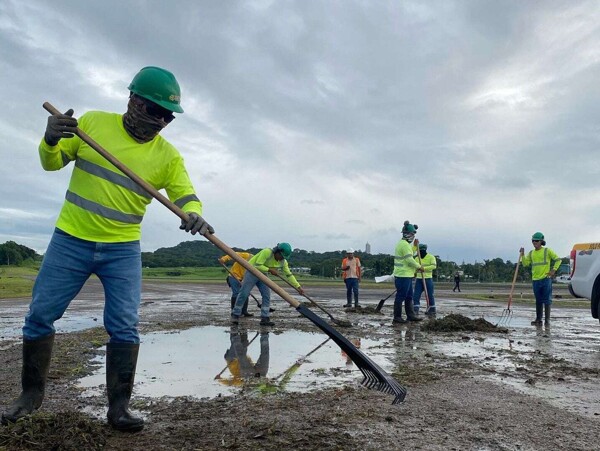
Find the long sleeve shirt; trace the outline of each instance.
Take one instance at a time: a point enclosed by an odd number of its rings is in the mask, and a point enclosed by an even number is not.
[[[427,252],[426,256],[421,258],[421,263],[425,270],[423,274],[425,279],[429,279],[433,277],[433,270],[435,270],[437,266],[437,262],[435,256]],[[417,271],[416,276],[417,278],[421,278],[421,273]],[[417,260],[418,263],[418,257]]]
[[[59,229],[81,239],[97,242],[123,242],[139,240],[141,235],[141,222],[152,197],[77,136],[60,140],[56,146],[49,146],[43,138],[38,149],[42,166],[47,171],[60,170],[74,160],[74,166],[64,203],[56,224]],[[170,200],[186,212],[202,215],[202,205],[196,195],[180,154],[172,145],[159,135],[149,142],[140,144],[129,135],[123,126],[121,114],[94,111],[86,113],[79,118],[77,126],[140,177],[158,190],[165,189]]]
[[[396,246],[394,260],[394,270],[393,275],[396,277],[414,277],[415,270],[420,267],[419,263],[413,258],[413,248],[411,244],[405,240],[401,239]]]
[[[523,256],[522,261],[523,266],[526,267],[531,266],[532,270],[532,280],[540,280],[546,278],[550,269],[558,270],[561,264],[561,259],[551,248],[542,247],[538,250],[532,250]]]
[[[263,273],[267,273],[271,269],[281,269],[284,275],[294,288],[298,288],[301,286],[291,272],[287,260],[283,258],[281,261],[277,261],[274,256],[273,250],[270,248],[266,248],[262,250],[249,260],[250,265],[251,264]]]

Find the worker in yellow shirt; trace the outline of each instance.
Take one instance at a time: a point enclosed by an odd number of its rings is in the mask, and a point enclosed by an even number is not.
[[[550,321],[552,297],[552,280],[561,264],[561,258],[550,248],[544,247],[546,244],[544,235],[540,232],[537,232],[532,235],[532,242],[534,249],[525,254],[523,246],[520,249],[523,267],[531,266],[532,270],[532,280],[533,290],[536,301],[536,319],[530,323],[536,326],[542,326],[542,312],[544,316],[545,325],[550,325]]]
[[[232,292],[231,299],[231,309],[233,309],[241,287],[241,281],[242,281],[246,271],[238,262],[234,262],[230,270],[230,273],[227,278],[226,281]],[[247,299],[243,306],[241,314],[246,317],[250,317],[254,316],[253,314],[248,312],[248,299]],[[225,255],[218,259],[218,262],[224,265],[233,260],[229,255]],[[254,255],[246,252],[235,252],[245,260],[249,260]]]
[[[420,299],[426,287],[429,303],[429,307],[425,314],[429,316],[436,316],[436,309],[434,293],[433,272],[437,266],[436,257],[432,254],[427,252],[428,247],[427,244],[420,243],[418,246],[422,265],[424,269],[424,273],[418,272],[416,274],[415,286],[413,295],[414,309],[415,313],[418,314],[420,307]]]
[[[414,250],[412,245],[418,226],[405,221],[402,230],[402,239],[396,244],[394,259],[394,272],[393,272],[396,290],[393,318],[393,324],[406,323],[407,321],[423,321],[415,313],[413,307],[413,295],[412,282],[416,271],[420,272],[424,271],[423,267],[414,259],[413,255]],[[405,321],[402,316],[402,304],[404,303],[407,319]]]
[[[71,178],[63,206],[33,289],[32,299],[23,329],[22,394],[2,415],[2,423],[14,422],[38,409],[43,401],[55,334],[54,322],[61,317],[91,274],[97,275],[103,285],[105,295],[104,326],[110,338],[106,350],[106,382],[109,406],[107,416],[109,425],[117,430],[133,432],[143,429],[144,419],[133,415],[129,410],[139,349],[138,316],[141,294],[141,261],[140,240],[142,219],[152,197],[112,165],[75,134],[79,128],[108,150],[134,172],[156,189],[165,189],[169,199],[189,215],[189,221],[182,222],[180,228],[193,234],[214,233],[213,228],[201,217],[202,205],[195,193],[180,153],[158,133],[175,119],[174,113],[184,113],[180,103],[180,87],[173,74],[165,69],[149,66],[141,69],[129,85],[129,100],[125,114],[91,111],[75,120],[72,108],[64,114],[48,117],[46,130],[39,146],[39,154],[42,166],[47,171],[60,170],[73,162]]]
[[[248,262],[262,272],[277,275],[279,268],[293,287],[302,295],[304,292],[301,286],[291,272],[287,260],[292,255],[292,248],[290,243],[279,243],[273,248],[265,248],[251,258]],[[262,296],[261,313],[261,318],[260,325],[265,326],[272,326],[275,324],[269,319],[270,311],[270,291],[269,287],[250,272],[246,270],[237,299],[231,314],[231,322],[238,325],[242,310],[243,305],[247,300],[249,295],[253,287],[257,286]]]

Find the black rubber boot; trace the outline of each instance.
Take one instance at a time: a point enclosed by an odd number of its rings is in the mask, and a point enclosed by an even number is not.
[[[393,324],[403,324],[407,322],[402,316],[402,303],[400,302],[401,303],[394,302],[394,311]]]
[[[276,325],[268,318],[270,317],[261,317],[260,324],[262,326],[272,326]]]
[[[545,326],[549,326],[550,324],[551,306],[550,304],[545,304],[544,316],[545,320],[544,319]]]
[[[19,396],[2,416],[2,424],[6,424],[9,422],[14,422],[38,409],[41,405],[44,398],[45,389],[48,373],[54,339],[54,334],[41,339],[35,340],[29,340],[23,339],[23,359],[21,379],[22,387],[22,392]]]
[[[542,322],[543,304],[540,304],[536,303],[536,319],[530,323],[532,324],[530,325],[538,326],[542,326]]]
[[[410,300],[405,300],[405,309],[408,322],[409,321],[416,322],[421,321],[424,319],[417,316],[416,315],[413,308],[413,303],[412,299]]]
[[[136,432],[142,430],[144,425],[144,419],[132,415],[128,408],[132,392],[139,349],[139,344],[127,343],[107,343],[107,350],[106,358],[107,366],[107,372],[106,376],[109,407],[107,415],[108,422],[114,429],[129,432]]]
[[[233,310],[233,308],[234,308],[237,297],[238,296],[232,296],[231,299],[231,310]]]
[[[248,303],[249,299],[246,299],[246,300],[242,308],[242,316],[247,317],[251,317],[255,315],[253,314],[248,312]]]

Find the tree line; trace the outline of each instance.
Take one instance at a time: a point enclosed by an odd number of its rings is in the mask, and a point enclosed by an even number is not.
[[[178,243],[175,247],[160,248],[153,252],[142,252],[142,266],[147,267],[219,267],[218,258],[224,254],[209,242],[196,240]],[[486,282],[496,282],[511,281],[514,274],[516,262],[496,258],[473,263],[458,263],[451,261],[444,261],[437,255],[437,270],[433,272],[435,280],[451,280],[456,272],[460,271],[462,280],[468,280]],[[322,253],[295,248],[289,260],[290,267],[303,268],[312,275],[328,278],[341,278],[341,262],[345,255],[344,250],[323,252]],[[32,249],[12,241],[0,245],[0,265],[21,265],[40,261],[42,257]],[[359,251],[354,254],[359,257],[364,268],[364,278],[370,278],[393,273],[394,257],[386,254],[368,254]],[[520,267],[518,281],[530,281],[530,270]],[[256,255],[261,249],[257,248],[243,249],[233,248],[237,251],[246,251]],[[568,259],[564,259],[559,274],[568,272]]]
[[[25,264],[41,261],[42,257],[33,250],[25,246],[18,244],[13,241],[8,241],[3,244],[0,244],[0,265],[14,265],[19,266]]]

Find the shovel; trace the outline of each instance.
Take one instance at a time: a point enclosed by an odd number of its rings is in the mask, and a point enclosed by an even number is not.
[[[496,326],[501,325],[507,325],[509,324],[513,314],[511,308],[514,290],[517,277],[522,256],[519,252],[519,255],[514,274],[509,295],[508,301],[507,308],[503,310],[502,314]]]
[[[318,308],[330,317],[331,321],[340,326],[341,327],[352,327],[352,323],[348,321],[344,320],[337,319],[330,314],[327,310],[318,304],[306,294],[303,294],[304,297],[309,300],[311,304]],[[293,288],[295,288],[290,282],[279,274],[276,274],[278,278],[279,278],[285,282]]]
[[[364,377],[362,384],[368,388],[377,390],[394,396],[393,405],[402,402],[406,395],[406,388],[401,385],[374,362],[358,349],[346,338],[324,320],[294,298],[265,275],[246,261],[213,234],[207,233],[204,237],[223,252],[228,255],[265,284],[326,334],[347,354],[360,370]],[[163,195],[151,185],[132,171],[80,129],[78,127],[76,133],[78,137],[101,155],[154,198],[170,210],[181,219],[185,221],[189,221],[189,215]],[[63,114],[49,103],[45,102],[43,106],[48,112],[54,115]]]
[[[240,282],[242,281],[236,277],[232,272],[225,264],[220,262],[220,263],[226,270],[230,275]],[[262,308],[262,305],[255,296],[251,293],[250,292],[250,296],[254,299],[256,303],[259,308]],[[269,310],[270,312],[274,312],[275,310],[274,308],[270,308]]]
[[[380,300],[375,310],[376,312],[380,312],[380,311],[382,308],[387,299],[388,299],[395,294],[397,290],[394,290],[391,294],[384,298]]]

